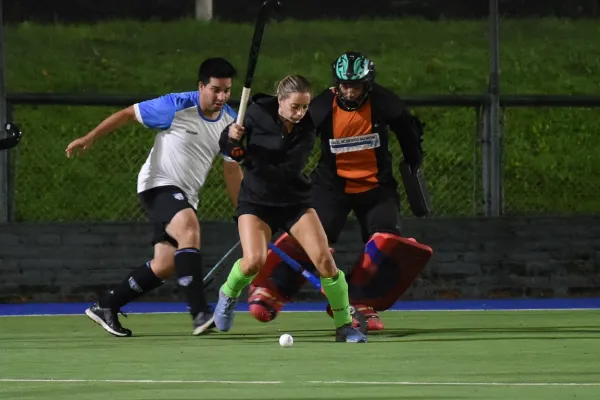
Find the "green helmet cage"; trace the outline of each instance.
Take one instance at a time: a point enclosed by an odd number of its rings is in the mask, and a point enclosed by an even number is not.
[[[375,67],[373,62],[360,52],[346,52],[336,59],[332,65],[333,76],[335,83],[335,90],[339,101],[342,106],[349,110],[354,110],[360,108],[367,98],[372,86],[375,76]],[[344,97],[339,89],[340,83],[365,83],[364,91],[359,98],[350,100]]]
[[[332,66],[334,78],[336,82],[352,83],[353,82],[373,82],[375,75],[375,67],[373,62],[361,53],[357,52],[346,52],[336,59]]]

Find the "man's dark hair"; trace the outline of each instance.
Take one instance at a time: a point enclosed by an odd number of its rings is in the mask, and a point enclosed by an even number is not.
[[[202,82],[204,85],[208,84],[211,78],[233,78],[237,75],[237,71],[230,62],[223,58],[218,57],[216,58],[209,58],[203,61],[200,66],[198,72],[198,82]]]

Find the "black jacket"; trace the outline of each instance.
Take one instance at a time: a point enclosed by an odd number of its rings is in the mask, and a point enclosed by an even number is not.
[[[392,155],[389,148],[390,130],[394,133],[401,147],[405,161],[415,168],[421,165],[423,157],[422,144],[423,127],[419,119],[412,115],[401,99],[391,91],[375,83],[368,99],[357,111],[346,111],[336,101],[335,94],[330,88],[314,98],[309,109],[321,141],[321,158],[311,177],[316,186],[331,186],[346,193],[356,193],[366,191],[379,186],[390,186],[395,188],[397,184],[393,176]]]
[[[276,97],[263,94],[254,95],[244,117],[245,134],[241,141],[245,146],[245,153],[242,165],[245,170],[238,201],[256,204],[281,207],[295,205],[303,205],[310,206],[310,182],[303,172],[314,146],[316,138],[316,132],[312,119],[308,114],[288,133],[278,115],[278,102]],[[227,147],[229,127],[222,132],[220,146],[222,152],[226,152]]]

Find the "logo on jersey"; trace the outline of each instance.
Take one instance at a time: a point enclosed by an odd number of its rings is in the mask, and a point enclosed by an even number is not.
[[[337,154],[351,152],[359,151],[368,149],[372,149],[376,148],[380,146],[380,138],[378,133],[374,133],[366,135],[335,139],[329,139],[330,149],[333,154]]]
[[[181,193],[177,193],[173,194],[174,198],[178,200],[182,200],[181,201],[185,200],[185,198],[183,194]]]
[[[198,135],[198,132],[193,131],[186,129],[185,132],[192,135]]]

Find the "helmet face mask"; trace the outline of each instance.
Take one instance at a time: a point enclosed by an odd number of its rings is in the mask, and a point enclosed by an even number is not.
[[[346,52],[336,59],[332,65],[333,76],[335,83],[335,91],[338,101],[342,107],[350,111],[355,110],[361,107],[367,99],[375,77],[375,70],[374,63],[361,53],[355,52]],[[341,84],[347,84],[351,86],[362,84],[362,92],[357,98],[349,99],[343,93],[340,87]]]

